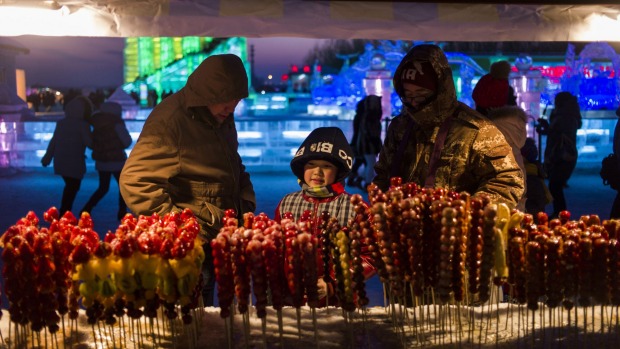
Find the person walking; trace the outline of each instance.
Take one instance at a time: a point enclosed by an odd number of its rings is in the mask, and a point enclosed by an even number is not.
[[[95,167],[98,172],[99,178],[99,186],[84,206],[82,212],[91,212],[93,209],[106,194],[109,190],[111,177],[114,177],[119,184],[120,182],[120,174],[127,158],[125,151],[133,142],[122,118],[122,106],[114,102],[103,102],[98,112],[94,113],[90,120],[93,127],[93,137],[92,156],[95,161]],[[127,207],[123,198],[119,191],[117,218],[120,221],[127,212]]]
[[[381,123],[382,113],[381,97],[374,95],[368,95],[360,101],[362,105],[359,111],[360,116],[356,127],[354,119],[354,134],[352,144],[356,158],[362,158],[364,166],[364,173],[361,177],[361,181],[358,180],[355,184],[362,189],[366,189],[366,186],[373,181],[375,175],[374,166],[382,145],[381,135],[382,127]]]
[[[394,74],[394,88],[403,103],[402,113],[391,121],[375,170],[377,174],[373,181],[383,191],[389,189],[391,177],[401,177],[404,182],[413,182],[426,187],[438,187],[459,192],[464,191],[474,195],[487,195],[491,201],[505,203],[513,209],[524,193],[524,181],[523,174],[514,157],[511,147],[495,125],[479,113],[457,100],[452,71],[445,53],[437,45],[423,44],[413,47],[402,60]]]
[[[121,173],[120,182],[121,192],[130,210],[136,214],[149,215],[155,213],[160,215],[189,208],[196,216],[200,225],[205,255],[202,272],[205,281],[202,296],[205,306],[213,306],[215,278],[210,242],[220,231],[225,210],[234,209],[238,215],[239,221],[243,223],[243,214],[256,210],[256,201],[253,186],[238,151],[238,141],[234,118],[234,112],[241,99],[248,97],[248,79],[243,62],[238,56],[231,54],[220,54],[207,57],[189,77],[184,87],[155,106],[145,123],[141,133]]]
[[[577,131],[582,125],[582,119],[578,102],[576,97],[569,92],[560,92],[555,96],[554,103],[554,108],[550,115],[548,126],[544,119],[539,120],[540,125],[539,129],[539,133],[547,135],[547,139],[546,144],[543,163],[548,176],[549,184],[549,190],[553,198],[553,212],[550,217],[554,218],[557,217],[561,211],[567,210],[567,205],[564,193],[564,189],[576,166],[578,156],[577,143]]]
[[[614,131],[613,142],[613,153],[615,154],[616,158],[620,158],[620,121],[617,121]],[[616,219],[620,218],[620,191],[618,191],[620,188],[618,188],[615,198],[612,205],[610,216],[611,219]],[[620,105],[615,112],[616,116],[620,118]],[[620,173],[620,168],[618,168],[616,173]]]
[[[64,118],[58,121],[53,136],[48,145],[46,152],[40,161],[45,168],[53,161],[54,174],[61,176],[65,184],[62,195],[60,209],[61,217],[66,211],[71,211],[76,197],[86,170],[85,153],[86,147],[92,148],[93,141],[89,123],[86,120],[91,117],[92,110],[92,105],[86,96],[78,96],[72,100],[66,105]]]

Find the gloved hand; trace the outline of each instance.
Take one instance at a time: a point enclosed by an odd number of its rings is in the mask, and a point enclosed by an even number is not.
[[[537,124],[535,126],[536,132],[540,133],[538,134],[546,135],[550,126],[548,121],[545,119],[540,118],[537,120]]]
[[[50,163],[52,158],[46,154],[42,157],[41,162],[42,166],[45,167],[49,166]]]

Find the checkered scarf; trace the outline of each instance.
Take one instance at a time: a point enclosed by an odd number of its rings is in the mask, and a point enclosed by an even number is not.
[[[355,215],[354,206],[351,202],[351,196],[345,192],[329,197],[322,198],[314,197],[310,197],[302,190],[288,194],[282,199],[278,207],[279,217],[283,217],[286,212],[292,213],[295,221],[301,217],[305,211],[309,211],[317,215],[325,211],[329,212],[330,217],[336,217],[340,225],[344,226],[349,222],[347,221]],[[316,221],[319,217],[312,217],[312,221]]]
[[[302,188],[302,191],[307,195],[311,197],[322,198],[331,197],[336,196],[344,192],[345,190],[344,182],[337,182],[333,184],[326,186],[315,187],[311,187],[304,182],[298,179],[299,184]]]

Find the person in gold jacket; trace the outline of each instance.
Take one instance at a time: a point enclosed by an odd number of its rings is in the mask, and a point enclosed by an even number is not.
[[[495,202],[503,202],[513,209],[524,193],[524,176],[515,159],[511,148],[502,134],[492,122],[474,110],[457,100],[452,73],[445,53],[436,45],[424,44],[414,46],[403,59],[395,71],[393,81],[395,90],[403,103],[402,113],[391,121],[375,170],[377,174],[373,181],[381,190],[388,190],[391,177],[401,177],[404,182],[411,182],[430,187],[440,187],[459,192],[464,191],[474,195],[486,194]]]
[[[164,214],[189,208],[195,213],[201,226],[201,234],[207,243],[216,236],[222,225],[222,218],[226,209],[235,209],[241,221],[242,214],[256,209],[255,193],[238,151],[238,142],[233,113],[240,100],[248,96],[248,77],[240,57],[230,54],[210,56],[203,61],[189,77],[185,86],[176,93],[168,97],[155,107],[147,119],[138,140],[123,168],[120,179],[120,189],[129,209],[136,215]],[[206,307],[213,304],[214,271],[209,242],[204,245],[206,256],[203,271],[205,282],[203,297]]]

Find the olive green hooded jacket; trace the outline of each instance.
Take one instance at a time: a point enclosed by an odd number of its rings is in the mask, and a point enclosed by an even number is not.
[[[436,96],[416,110],[410,106],[404,105],[402,114],[391,120],[378,161],[375,166],[376,176],[373,181],[383,190],[388,190],[391,177],[402,177],[404,182],[414,182],[423,186],[428,173],[429,162],[440,126],[448,117],[454,117],[442,149],[435,174],[435,186],[459,192],[465,191],[473,195],[486,193],[492,201],[506,203],[513,209],[524,193],[524,177],[514,157],[510,146],[502,134],[492,122],[474,110],[457,100],[452,73],[446,56],[437,45],[419,45],[412,48],[401,62],[394,75],[394,87],[399,96],[403,96],[403,88],[400,79],[400,72],[405,62],[412,61],[427,61],[431,63],[438,77],[438,84]],[[403,143],[403,139],[411,122],[414,122],[407,140]],[[402,145],[400,160],[397,154]]]
[[[248,97],[248,78],[242,62],[235,54],[212,55],[204,60],[189,77],[187,83],[181,90],[165,99],[155,107],[147,119],[139,138],[122,171],[120,181],[121,193],[129,208],[136,214],[149,215],[153,213],[164,214],[172,211],[190,208],[197,216],[201,224],[203,236],[208,239],[215,237],[220,228],[224,210],[233,208],[239,214],[255,210],[256,202],[252,184],[238,153],[238,139],[233,115],[228,116],[220,125],[205,106]]]

